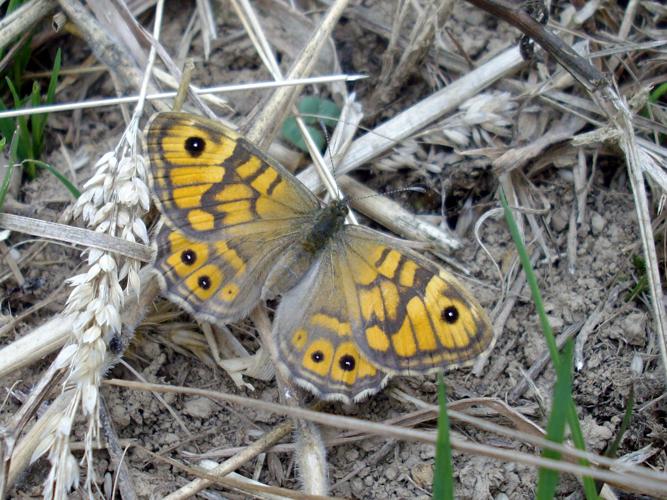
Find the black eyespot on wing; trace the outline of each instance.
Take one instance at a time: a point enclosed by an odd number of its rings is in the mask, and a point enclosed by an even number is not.
[[[185,150],[193,157],[197,157],[201,155],[204,151],[206,146],[206,142],[202,137],[193,136],[189,137],[185,140]]]
[[[189,266],[193,265],[196,261],[197,259],[197,255],[195,251],[191,249],[185,249],[181,254],[181,261],[185,264]]]
[[[316,351],[311,354],[311,358],[313,362],[318,363],[322,362],[324,359],[324,355],[320,350]]]
[[[198,278],[198,283],[201,288],[205,290],[208,290],[211,286],[211,280],[209,276],[203,275]]]
[[[339,365],[342,370],[347,371],[353,371],[355,367],[356,363],[354,356],[347,354],[340,357],[339,361]]]
[[[455,324],[459,318],[459,312],[455,306],[448,306],[441,311],[441,316],[442,320],[449,324]]]

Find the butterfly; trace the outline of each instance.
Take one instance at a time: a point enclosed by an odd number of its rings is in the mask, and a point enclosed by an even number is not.
[[[149,159],[152,194],[165,222],[156,234],[157,255],[155,264],[165,295],[199,319],[215,323],[232,322],[244,317],[262,300],[281,298],[273,320],[272,340],[277,354],[276,366],[284,375],[323,400],[358,401],[382,389],[391,375],[424,374],[465,364],[491,346],[494,332],[484,310],[470,293],[450,274],[399,240],[362,226],[346,224],[348,204],[340,199],[324,204],[293,175],[236,132],[214,121],[184,113],[171,112],[154,115],[146,129],[145,142]]]

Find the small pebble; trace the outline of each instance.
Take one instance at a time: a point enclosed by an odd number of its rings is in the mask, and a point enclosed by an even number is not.
[[[426,463],[421,463],[412,468],[411,473],[412,478],[419,487],[424,489],[432,487],[433,479],[433,465]]]
[[[631,345],[642,347],[646,344],[646,315],[642,312],[635,312],[627,315],[622,322],[623,336],[626,342]]]
[[[599,214],[593,211],[591,218],[591,230],[593,235],[598,235],[604,230],[605,226],[605,221],[603,217]]]
[[[209,399],[202,397],[198,397],[185,401],[183,409],[184,413],[196,418],[207,419],[211,417],[213,409],[213,403]]]
[[[358,494],[364,492],[366,489],[361,479],[357,478],[355,478],[350,481],[351,490],[355,493]]]
[[[561,233],[568,227],[569,223],[569,215],[564,207],[556,210],[551,219],[551,226],[553,230],[557,233]]]
[[[397,467],[393,465],[391,465],[385,469],[384,474],[387,479],[391,481],[395,480],[398,477],[399,471]]]

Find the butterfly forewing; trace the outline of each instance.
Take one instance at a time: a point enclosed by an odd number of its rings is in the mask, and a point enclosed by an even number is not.
[[[184,113],[165,113],[154,116],[148,127],[146,143],[150,161],[152,188],[161,211],[171,227],[185,233],[188,237],[206,241],[214,241],[234,236],[272,231],[277,233],[298,225],[319,205],[315,197],[285,169],[274,161],[268,160],[263,153],[232,130],[216,122]]]

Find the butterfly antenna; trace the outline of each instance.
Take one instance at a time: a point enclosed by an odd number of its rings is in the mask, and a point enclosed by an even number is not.
[[[426,193],[427,191],[425,187],[419,186],[412,186],[410,187],[399,188],[388,191],[381,193],[376,193],[370,194],[353,199],[356,200],[362,200],[375,197],[385,196],[389,196],[397,193],[409,191],[412,192]]]
[[[336,166],[334,162],[332,150],[335,145],[331,143],[331,136],[327,129],[323,119],[319,119],[318,122],[325,138],[327,146],[326,151],[329,158],[331,175],[335,180],[335,168]],[[346,223],[355,225],[358,224],[358,220],[353,212],[350,209],[346,217]],[[349,200],[341,190],[336,182],[337,195],[336,199],[345,201],[349,208]]]
[[[326,153],[328,157],[330,165],[330,171],[333,178],[335,179],[335,170],[336,166],[333,159],[331,137],[327,129],[323,119],[319,118],[318,123],[325,138],[326,144],[327,144]],[[337,196],[338,199],[343,199],[345,198],[344,194],[339,188],[336,182]]]

